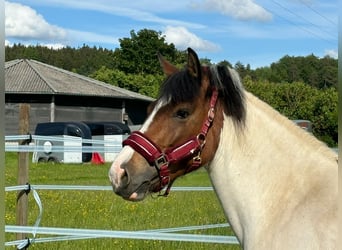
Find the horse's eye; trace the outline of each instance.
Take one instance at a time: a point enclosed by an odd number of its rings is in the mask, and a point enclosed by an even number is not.
[[[188,117],[189,115],[189,111],[184,109],[181,109],[177,111],[176,116],[177,118],[184,119]]]

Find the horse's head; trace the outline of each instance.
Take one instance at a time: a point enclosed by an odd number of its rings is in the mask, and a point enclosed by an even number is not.
[[[140,130],[132,133],[123,143],[124,147],[113,163],[109,172],[109,176],[115,193],[126,199],[134,201],[142,200],[148,192],[158,192],[166,186],[170,187],[176,178],[210,162],[213,157],[218,146],[224,113],[231,116],[235,122],[242,122],[244,118],[243,96],[241,84],[235,72],[223,66],[208,67],[200,65],[199,60],[195,52],[189,48],[187,66],[181,71],[159,56],[161,65],[167,78],[161,87],[160,96],[149,108],[149,116]]]

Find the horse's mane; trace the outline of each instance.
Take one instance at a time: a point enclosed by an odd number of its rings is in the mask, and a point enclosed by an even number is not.
[[[244,124],[246,115],[245,98],[244,89],[239,76],[235,70],[225,66],[215,65],[210,67],[211,77],[211,84],[219,90],[219,94],[221,95],[224,106],[225,112],[227,115],[232,117],[235,122],[240,124]]]
[[[219,94],[219,98],[221,98],[224,105],[224,110],[226,114],[232,117],[235,122],[243,124],[245,120],[246,111],[245,110],[245,100],[244,89],[241,83],[238,73],[234,70],[225,66],[214,65],[209,68],[210,72],[210,87],[207,92],[207,95],[210,96],[212,92],[212,87],[218,88]],[[160,90],[160,98],[164,98],[169,102],[176,104],[182,102],[190,102],[199,95],[199,93],[201,86],[201,81],[191,76],[186,69],[185,69],[169,76],[164,82]]]
[[[299,138],[305,141],[305,145],[311,145],[314,149],[311,150],[317,150],[325,154],[327,157],[332,158],[337,161],[337,154],[324,143],[316,138],[313,134],[305,131],[293,122],[279,112],[263,101],[254,95],[250,93],[247,94],[249,100],[253,106],[256,106],[264,112],[274,120],[286,128],[289,133],[293,133]]]

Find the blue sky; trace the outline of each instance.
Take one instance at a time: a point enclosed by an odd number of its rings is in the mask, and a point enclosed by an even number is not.
[[[328,55],[337,59],[338,47],[338,0],[167,0],[133,0],[127,1],[107,0],[12,0],[5,2],[5,24],[6,44],[11,46],[15,43],[28,44],[39,44],[57,48],[65,46],[80,47],[84,44],[91,46],[99,46],[110,49],[119,47],[119,38],[130,37],[130,30],[138,31],[145,28],[162,32],[167,42],[173,42],[180,51],[190,46],[198,53],[201,58],[209,58],[213,63],[226,60],[234,64],[239,61],[244,64],[250,64],[252,68],[267,66],[278,60],[285,55],[296,56],[305,56],[311,54],[321,57]]]

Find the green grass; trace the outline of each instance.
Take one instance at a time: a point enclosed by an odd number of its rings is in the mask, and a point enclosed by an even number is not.
[[[156,198],[150,197],[139,203],[128,202],[117,196],[111,191],[58,191],[38,190],[44,209],[41,226],[52,227],[87,229],[118,230],[142,230],[222,223],[227,223],[223,211],[213,191],[193,192],[171,192],[168,198]],[[101,165],[81,164],[31,164],[29,170],[29,183],[38,185],[42,184],[71,185],[109,185],[107,175],[110,164]],[[194,243],[171,241],[164,241],[117,239],[105,239],[94,239],[34,244],[28,249],[144,249],[197,249],[241,249],[236,245],[205,243]],[[174,186],[211,186],[205,170],[200,170],[181,178],[175,182]],[[17,153],[6,153],[6,164],[5,169],[6,181],[5,186],[17,185]],[[15,225],[15,220],[16,192],[6,192],[6,210],[5,219],[6,225]],[[234,235],[229,228],[218,228],[206,230],[198,230],[184,233],[218,235]],[[37,217],[39,210],[31,193],[29,199],[29,225],[33,225]],[[6,233],[6,241],[16,240],[14,234]],[[43,234],[37,237],[45,237]]]

